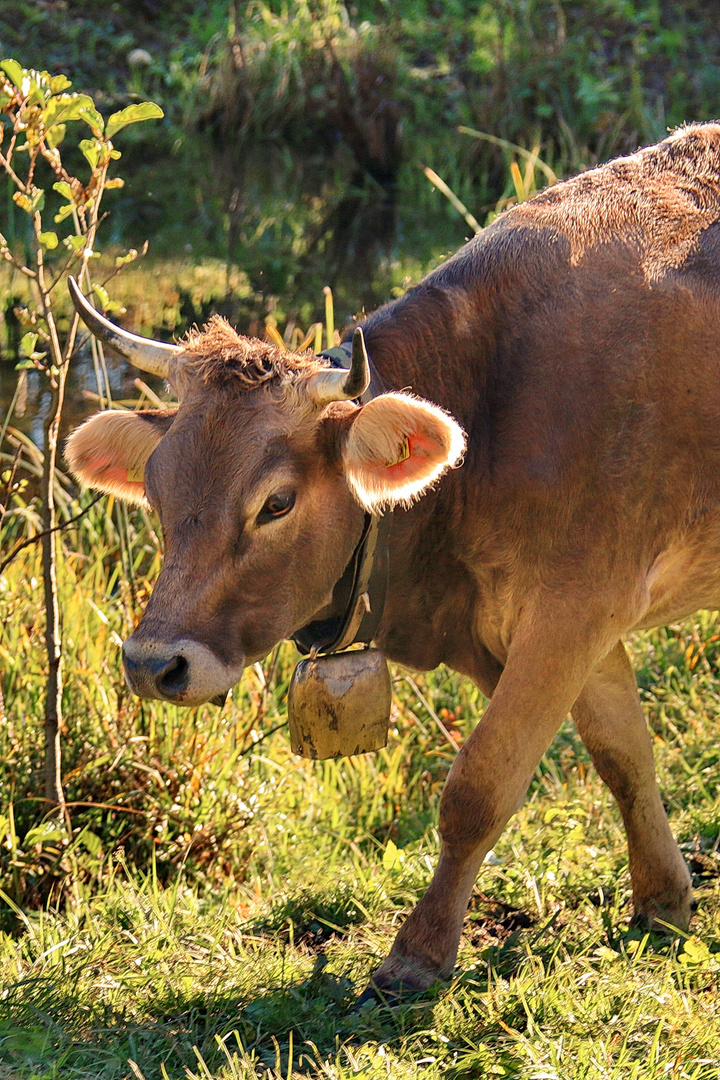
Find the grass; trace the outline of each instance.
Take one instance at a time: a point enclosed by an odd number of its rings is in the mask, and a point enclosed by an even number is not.
[[[378,754],[316,764],[292,756],[286,734],[286,691],[296,656],[288,644],[248,671],[222,711],[210,706],[190,711],[134,699],[124,690],[119,646],[140,614],[161,564],[155,520],[109,501],[93,506],[62,534],[59,574],[65,653],[63,754],[68,818],[61,821],[42,799],[43,673],[38,551],[23,549],[0,579],[0,1080],[63,1080],[291,1078],[517,1077],[529,1080],[716,1078],[720,1067],[720,799],[717,786],[720,653],[717,613],[702,613],[694,622],[636,637],[630,644],[655,743],[661,788],[693,874],[701,905],[690,937],[664,938],[629,929],[630,893],[625,842],[617,811],[569,721],[539,766],[526,802],[488,858],[471,902],[455,976],[418,1001],[353,1013],[352,1003],[431,878],[438,845],[435,823],[442,785],[458,745],[481,719],[485,700],[471,683],[444,669],[417,677],[396,668],[389,746]],[[28,489],[18,489],[4,523],[7,545],[38,526]],[[223,276],[215,265],[183,271],[203,304],[208,283],[220,290]],[[140,312],[150,267],[113,291]],[[80,509],[72,486],[60,475],[61,511],[67,519]],[[157,285],[171,326],[174,268]],[[517,199],[534,178],[528,170],[514,186]]]
[[[104,106],[118,107],[140,96],[159,101],[169,118],[161,128],[139,134],[134,166],[166,158],[183,130],[191,144],[199,127],[216,125],[243,188],[243,165],[253,145],[291,147],[294,165],[309,151],[331,158],[330,149],[342,143],[345,160],[384,182],[416,169],[419,162],[435,170],[468,206],[492,205],[502,194],[508,164],[498,150],[457,135],[461,124],[531,147],[536,142],[557,173],[566,175],[663,137],[669,126],[717,116],[720,104],[720,39],[712,0],[600,0],[595,4],[561,4],[553,0],[399,1],[363,0],[349,6],[337,0],[253,0],[250,4],[211,0],[201,5],[179,0],[170,7],[152,2],[114,2],[97,15],[97,5],[87,0],[55,1],[15,0],[0,11],[0,48],[29,66],[63,71]],[[174,198],[154,210],[152,233],[157,233],[158,216],[172,220],[179,204]],[[220,215],[237,202],[235,180],[223,195]],[[149,53],[149,66],[133,67],[128,59],[137,48]],[[144,212],[144,207],[128,207],[128,220]]]
[[[396,928],[429,881],[437,849],[435,821],[442,783],[454,754],[420,695],[458,742],[482,716],[483,699],[472,685],[445,669],[412,680],[395,670],[393,723],[388,747],[380,753],[339,762],[313,763],[292,757],[284,728],[286,688],[295,658],[288,645],[249,673],[226,708],[187,711],[128,698],[119,672],[119,644],[141,607],[159,564],[149,518],[131,513],[122,557],[115,509],[96,506],[64,537],[60,579],[66,643],[65,775],[71,822],[59,824],[37,799],[42,720],[37,554],[26,548],[0,578],[0,666],[5,716],[0,735],[0,883],[0,1078],[84,1078],[393,1077],[650,1078],[716,1078],[720,1064],[720,880],[717,716],[720,691],[717,613],[633,640],[632,651],[655,742],[660,780],[673,823],[694,873],[701,904],[690,938],[666,939],[629,930],[629,882],[620,816],[568,721],[538,769],[528,799],[484,866],[469,912],[455,978],[415,1003],[352,1014],[352,1000],[390,946]]]
[[[39,559],[33,546],[22,551],[0,577],[0,1080],[210,1080],[318,1078],[515,1077],[525,1080],[716,1080],[720,1069],[720,809],[717,724],[720,711],[720,641],[717,612],[631,640],[631,651],[654,740],[661,789],[693,874],[700,905],[690,937],[666,938],[632,930],[626,847],[617,809],[568,721],[536,772],[527,800],[487,860],[472,898],[455,975],[413,1003],[352,1013],[353,1001],[392,943],[397,928],[429,882],[437,853],[436,808],[456,747],[481,718],[485,702],[474,685],[445,669],[418,677],[396,668],[389,746],[378,754],[322,764],[299,760],[290,753],[285,725],[287,687],[296,657],[288,644],[248,671],[224,709],[182,710],[129,697],[121,675],[119,645],[139,616],[160,567],[156,521],[109,501],[94,506],[62,535],[59,576],[65,650],[64,777],[70,816],[61,822],[42,799],[43,681]],[[195,268],[180,262],[120,275],[112,290],[137,327],[174,331],[228,294],[225,264],[209,261]],[[38,524],[26,489],[15,496],[2,547]],[[535,183],[535,171],[516,169],[505,199],[525,199]],[[80,508],[72,485],[59,476],[61,513],[69,518]],[[253,303],[248,281],[239,271],[228,287]]]
[[[660,782],[672,821],[693,873],[700,906],[689,937],[648,936],[630,928],[630,888],[625,841],[617,810],[568,721],[536,772],[527,800],[487,860],[472,898],[455,976],[413,1003],[352,1013],[352,1003],[429,881],[439,847],[435,825],[442,786],[458,745],[481,719],[485,701],[474,685],[445,669],[418,677],[394,669],[394,701],[389,746],[378,754],[322,764],[299,760],[289,751],[285,696],[296,656],[288,644],[248,671],[224,708],[185,710],[129,697],[120,672],[120,644],[139,616],[160,567],[155,519],[109,501],[95,505],[62,535],[58,571],[65,650],[63,754],[68,818],[61,821],[42,798],[43,630],[38,551],[24,548],[0,578],[0,1080],[210,1080],[314,1078],[515,1077],[525,1080],[715,1080],[720,1070],[720,809],[717,724],[720,711],[720,637],[717,613],[701,613],[693,622],[635,637],[630,645],[655,745]],[[227,270],[219,263],[135,268],[112,289],[138,322],[158,320],[146,297],[161,298],[165,329],[225,295]],[[4,522],[3,548],[37,527],[36,509],[26,489],[17,491]],[[81,508],[71,484],[59,476],[61,514],[69,519]],[[516,174],[510,198],[523,199],[534,182],[534,166]],[[249,289],[240,274],[232,289]]]
[[[525,1080],[715,1080],[720,1070],[720,799],[717,788],[720,649],[716,612],[630,642],[655,747],[661,787],[701,902],[690,937],[662,938],[631,929],[626,847],[618,812],[568,721],[536,772],[527,800],[486,862],[470,905],[456,973],[416,1002],[352,1013],[352,1003],[429,881],[437,852],[437,805],[455,749],[438,729],[437,716],[458,744],[482,718],[483,698],[471,684],[445,669],[417,678],[395,669],[393,718],[388,748],[377,754],[326,764],[298,760],[289,751],[284,700],[296,656],[285,644],[248,673],[224,709],[185,710],[131,699],[123,685],[118,648],[140,613],[160,566],[154,520],[110,503],[96,506],[63,534],[59,572],[65,645],[64,776],[70,815],[60,822],[40,797],[44,674],[38,552],[23,550],[0,577],[0,1080],[210,1079],[516,1077]],[[714,111],[716,65],[705,63],[691,93],[671,80],[656,109],[649,87],[660,68],[685,79],[694,38],[675,39],[649,4],[608,4],[591,12],[577,6],[578,33],[558,34],[556,5],[533,4],[528,33],[523,29],[525,5],[504,4],[505,29],[479,13],[462,40],[454,34],[461,8],[449,3],[447,20],[428,17],[417,35],[413,9],[404,4],[392,38],[409,58],[399,74],[412,91],[418,139],[441,121],[445,141],[428,139],[425,161],[469,203],[468,166],[496,170],[484,185],[502,204],[531,194],[535,168],[508,170],[473,157],[478,140],[459,144],[454,124],[466,122],[548,150],[553,165],[583,164],[659,129],[688,101],[694,116]],[[112,290],[136,328],[170,335],[232,296],[243,314],[262,322],[268,306],[242,271],[228,273],[226,257],[192,265],[176,259],[121,275]],[[111,73],[105,90],[112,100],[187,83],[194,94],[194,38],[208,48],[208,30],[191,4],[182,8],[196,29],[174,59],[161,51],[160,19],[154,63],[134,89],[127,82],[125,50],[148,43],[126,21],[123,36],[107,32],[85,4],[82,19],[61,18],[80,84],[91,87],[100,59]],[[50,32],[63,5],[21,3],[17,27],[0,19],[0,36],[12,44],[31,22],[40,65],[67,58],[69,46]],[[306,251],[305,219],[289,219],[286,192],[268,221],[260,221],[248,245],[274,230],[296,259]],[[3,542],[37,527],[36,508],[19,490]],[[616,19],[615,49],[600,47],[603,11]],[[61,512],[68,518],[79,508],[74,490],[60,478]],[[18,283],[0,275],[2,296],[23,296]],[[385,269],[399,292],[405,268],[394,263]],[[213,4],[213,19],[224,26],[225,5]],[[318,204],[309,223],[318,229],[325,212]],[[412,164],[427,199],[437,196]],[[498,78],[507,92],[485,100]],[[504,124],[493,120],[495,106],[507,111]]]

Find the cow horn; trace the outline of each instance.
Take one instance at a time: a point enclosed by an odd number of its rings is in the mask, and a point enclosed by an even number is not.
[[[360,397],[367,389],[370,383],[370,373],[369,360],[361,327],[357,327],[353,333],[351,363],[349,371],[341,369],[328,369],[313,375],[309,381],[308,392],[317,403],[322,405],[339,400],[352,400]]]
[[[136,335],[117,327],[91,305],[81,291],[76,280],[71,275],[68,280],[68,286],[73,303],[86,325],[94,335],[112,347],[139,369],[163,378],[169,378],[176,358],[182,352],[181,348],[175,345],[159,342]]]

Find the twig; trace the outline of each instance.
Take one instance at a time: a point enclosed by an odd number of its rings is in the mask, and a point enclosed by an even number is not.
[[[289,724],[287,718],[286,720],[267,731],[263,732],[258,738],[251,743],[251,745],[241,752],[239,756],[244,756],[249,753],[266,738],[272,735]]]
[[[0,573],[2,573],[9,564],[22,549],[50,534],[62,530],[76,522],[85,514],[102,498],[105,493],[101,492],[93,498],[89,504],[73,517],[50,528],[42,531],[28,538],[25,538],[17,543],[10,553],[0,564]]]
[[[37,275],[29,268],[25,266],[14,257],[10,248],[4,235],[0,232],[0,255],[7,261],[12,263],[16,269],[31,279],[35,279]]]
[[[11,162],[11,151],[6,157],[0,152],[0,165],[10,177],[20,192],[26,195],[30,187],[21,180],[12,167]],[[10,145],[11,149],[16,138],[14,135]]]
[[[62,266],[62,267],[46,290],[50,293],[54,290],[57,285],[64,276],[73,260],[78,259],[78,253],[71,250]]]
[[[404,678],[428,712],[438,727],[440,731],[456,753],[458,752],[459,748],[440,718],[422,693],[413,679],[409,675],[405,675]]]

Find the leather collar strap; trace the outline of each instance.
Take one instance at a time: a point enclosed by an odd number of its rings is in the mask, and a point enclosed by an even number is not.
[[[301,654],[305,655],[311,652],[328,654],[339,651],[357,643],[369,645],[374,637],[382,617],[388,581],[389,567],[388,539],[392,520],[392,512],[382,515],[366,513],[363,531],[359,542],[342,576],[334,587],[329,613],[321,619],[313,620],[294,634],[292,639]],[[353,344],[349,341],[318,355],[330,361],[333,367],[349,369]],[[357,401],[363,405],[385,391],[372,362],[370,362],[371,379],[368,389]]]

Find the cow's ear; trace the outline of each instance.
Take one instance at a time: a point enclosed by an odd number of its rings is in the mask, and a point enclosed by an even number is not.
[[[438,407],[426,401],[403,394],[391,393],[379,396],[360,408],[353,418],[343,445],[342,454],[346,478],[359,501],[367,510],[376,511],[400,505],[409,505],[421,495],[449,468],[459,463],[465,448],[465,434],[454,419]]]
[[[74,476],[85,485],[98,489],[134,503],[142,503],[145,499],[144,471],[147,460],[174,420],[176,410],[137,412],[109,410],[92,416],[70,435],[65,448],[65,457]]]

